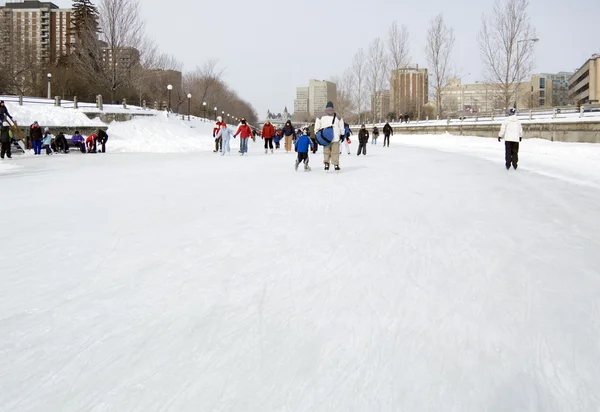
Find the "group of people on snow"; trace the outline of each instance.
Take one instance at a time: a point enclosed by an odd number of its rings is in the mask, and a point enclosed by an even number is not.
[[[68,140],[63,132],[59,132],[56,136],[52,134],[49,127],[44,127],[43,132],[38,122],[34,121],[29,130],[29,135],[25,146],[29,149],[33,149],[35,155],[40,155],[43,149],[46,155],[51,155],[54,153],[69,153],[71,148],[75,148],[82,153],[106,153],[106,144],[108,140],[108,134],[103,129],[99,128],[86,137],[82,136],[78,130],[75,130],[72,136]]]
[[[43,149],[48,156],[54,153],[69,153],[70,149],[74,147],[84,153],[97,153],[100,145],[100,152],[106,152],[106,145],[108,138],[108,134],[101,128],[96,129],[93,133],[86,137],[83,136],[76,130],[69,140],[63,132],[59,132],[56,136],[52,134],[49,127],[41,127],[38,121],[34,121],[30,126],[28,136],[24,137],[21,148],[33,150],[34,155],[41,155]],[[5,105],[4,101],[0,101],[0,158],[4,159],[5,157],[12,158],[12,152],[11,147],[13,143],[16,144],[20,141],[19,136],[13,134],[13,130],[19,134],[17,126]]]

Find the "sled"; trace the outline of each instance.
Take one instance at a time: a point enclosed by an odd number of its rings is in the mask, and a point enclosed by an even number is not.
[[[13,138],[14,138],[18,139],[17,143],[24,153],[26,151],[25,140],[26,138],[24,134],[18,125],[17,122],[7,116],[5,120],[9,125],[10,130],[13,132]]]

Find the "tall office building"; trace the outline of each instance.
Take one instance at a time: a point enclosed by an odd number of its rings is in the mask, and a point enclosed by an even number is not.
[[[296,98],[294,101],[294,114],[301,115],[308,114],[309,103],[309,87],[296,87]]]
[[[19,48],[22,52],[31,53],[36,56],[40,61],[54,63],[62,56],[70,53],[71,46],[74,42],[74,35],[71,30],[71,9],[62,9],[50,2],[31,1],[27,0],[23,2],[7,2],[5,6],[0,6],[0,27],[3,36],[2,40],[8,47]]]
[[[406,113],[414,110],[417,111],[428,102],[428,70],[425,68],[419,68],[417,64],[408,65],[398,70],[393,70],[390,83],[390,103],[393,112],[397,114]]]
[[[322,113],[325,109],[327,102],[330,101],[335,102],[337,93],[336,84],[331,82],[315,80],[311,79],[309,82],[309,114],[313,117]]]

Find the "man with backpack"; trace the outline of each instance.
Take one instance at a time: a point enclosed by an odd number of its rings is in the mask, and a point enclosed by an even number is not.
[[[324,145],[324,159],[325,171],[329,170],[330,163],[333,163],[336,171],[340,171],[339,162],[339,156],[340,140],[344,138],[344,120],[337,116],[334,110],[333,104],[330,100],[327,104],[323,115],[315,120],[316,139],[320,145]]]

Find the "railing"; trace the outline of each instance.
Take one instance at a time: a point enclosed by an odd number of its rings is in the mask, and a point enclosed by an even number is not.
[[[568,119],[591,118],[600,121],[600,105],[583,105],[579,108],[574,106],[526,110],[520,110],[517,116],[520,120],[525,121],[553,120]],[[490,122],[499,123],[504,120],[507,116],[502,112],[499,116],[494,113],[478,114],[452,115],[445,118],[440,118],[420,120],[415,120],[409,119],[408,123],[401,121],[389,121],[391,125],[412,127],[425,125],[460,124],[466,123],[470,124],[475,123],[488,123]],[[386,123],[386,121],[373,123],[369,122],[364,124],[371,124],[382,125]],[[359,125],[353,125],[354,128]]]

